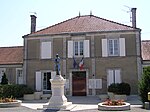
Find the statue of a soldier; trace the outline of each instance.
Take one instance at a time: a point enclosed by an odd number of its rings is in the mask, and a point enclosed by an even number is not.
[[[56,54],[55,63],[55,65],[56,75],[60,75],[59,70],[60,72],[60,56],[59,58],[58,54]]]

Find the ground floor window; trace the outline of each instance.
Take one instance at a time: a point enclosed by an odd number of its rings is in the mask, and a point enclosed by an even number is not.
[[[51,71],[37,71],[36,74],[35,79],[36,87],[36,91],[43,91],[43,93],[49,93],[51,90],[51,86],[50,79],[53,79],[55,77],[56,73],[57,72]]]
[[[108,69],[107,74],[107,84],[108,86],[112,84],[113,83],[121,83],[121,76],[120,71],[122,70],[118,69]]]
[[[16,84],[23,84],[23,72],[22,68],[16,68]]]
[[[5,71],[6,71],[5,68],[0,68],[0,82],[1,84],[2,77]]]
[[[50,81],[51,77],[51,72],[44,72],[43,75],[43,90],[51,90],[51,85]]]

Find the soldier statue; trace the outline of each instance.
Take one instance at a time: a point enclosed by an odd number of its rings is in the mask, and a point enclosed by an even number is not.
[[[56,54],[55,63],[55,65],[56,75],[60,75],[59,70],[60,72],[60,56],[59,58],[58,54]]]

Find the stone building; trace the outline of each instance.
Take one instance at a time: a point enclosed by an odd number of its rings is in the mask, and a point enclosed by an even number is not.
[[[92,15],[78,16],[59,23],[38,31],[35,31],[36,27],[36,16],[32,15],[31,18],[31,33],[27,35],[23,36],[24,42],[24,67],[24,83],[31,87],[37,91],[42,91],[46,93],[51,92],[51,87],[49,79],[53,78],[55,74],[54,59],[56,54],[59,54],[61,61],[61,75],[66,79],[66,83],[65,88],[66,94],[76,96],[97,95],[102,94],[107,92],[108,86],[112,83],[116,83],[125,82],[131,84],[131,94],[138,94],[138,80],[140,79],[141,73],[141,30],[138,28],[136,28],[136,8],[132,8],[132,20],[133,26],[129,26],[112,21]]]
[[[8,82],[12,84],[21,84],[25,83],[23,81],[23,46],[17,46],[15,47],[0,47],[0,83],[4,72],[5,72],[6,75],[8,79]]]

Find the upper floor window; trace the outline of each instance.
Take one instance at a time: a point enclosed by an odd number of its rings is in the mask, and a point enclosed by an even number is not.
[[[86,57],[90,57],[90,47],[89,43],[90,45],[89,40],[83,40],[75,41],[71,40],[69,41],[68,42],[68,49],[67,47],[68,51],[68,58],[72,58],[73,56],[78,57],[82,56]]]
[[[108,39],[108,50],[109,56],[118,56],[119,54],[119,43],[118,39]]]
[[[51,48],[51,42],[49,41],[44,42],[46,41],[42,42],[41,43],[41,59],[47,59],[51,58],[51,51],[52,53]]]
[[[83,52],[84,48],[83,45],[84,45],[83,41],[75,41],[74,44],[74,56],[83,56],[84,50]]]
[[[117,38],[115,39],[102,39],[102,57],[115,56],[126,56],[125,40],[125,38]]]

